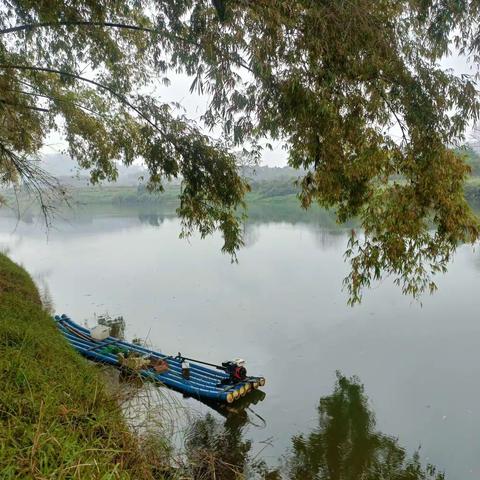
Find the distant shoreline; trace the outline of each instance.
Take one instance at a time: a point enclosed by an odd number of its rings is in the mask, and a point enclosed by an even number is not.
[[[175,216],[179,204],[180,185],[167,184],[163,193],[149,193],[144,185],[134,186],[128,186],[112,184],[81,187],[72,187],[68,189],[70,206],[73,214],[94,214],[106,209],[114,211],[121,210],[132,210],[133,212],[158,214],[164,216]],[[299,189],[294,183],[294,179],[290,177],[283,177],[276,179],[251,182],[252,190],[246,194],[247,215],[249,221],[279,221],[316,223],[333,228],[349,228],[358,224],[354,219],[343,226],[337,223],[334,209],[327,210],[314,203],[308,210],[303,209],[297,196]],[[480,177],[474,176],[465,183],[465,196],[469,204],[476,212],[480,211]],[[0,215],[12,215],[17,201],[12,190],[2,190],[0,194],[6,201],[7,206],[0,207]],[[25,194],[21,192],[18,197],[21,212],[33,215],[38,214],[38,209],[34,201]],[[68,210],[59,205],[59,210],[63,213]]]

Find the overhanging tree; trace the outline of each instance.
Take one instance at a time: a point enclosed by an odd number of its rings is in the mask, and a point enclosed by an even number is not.
[[[339,221],[359,217],[364,234],[353,233],[346,253],[352,268],[346,282],[352,304],[360,300],[362,288],[385,275],[392,275],[405,293],[417,296],[427,289],[433,290],[432,274],[444,270],[458,243],[476,241],[480,226],[463,198],[463,184],[469,169],[452,148],[462,140],[467,125],[477,119],[479,108],[474,78],[455,75],[438,67],[438,61],[454,43],[462,53],[476,59],[480,37],[475,29],[479,11],[475,1],[439,2],[432,0],[294,0],[222,0],[20,1],[4,1],[0,13],[0,173],[3,183],[27,182],[41,197],[44,184],[53,182],[31,162],[52,130],[63,131],[70,155],[91,172],[91,181],[116,180],[116,159],[127,165],[142,159],[149,172],[149,188],[161,191],[163,181],[176,176],[182,179],[179,211],[185,235],[197,228],[203,237],[220,228],[224,239],[224,251],[234,254],[241,245],[242,199],[249,186],[238,175],[233,150],[247,144],[253,154],[258,156],[262,140],[269,137],[286,143],[290,165],[308,170],[301,182],[301,205],[307,209],[313,202],[336,209]],[[209,96],[209,103],[199,126],[159,99],[143,93],[142,87],[161,81],[166,83],[169,72],[182,72],[192,77],[192,89]],[[214,139],[203,133],[210,128],[217,133]]]

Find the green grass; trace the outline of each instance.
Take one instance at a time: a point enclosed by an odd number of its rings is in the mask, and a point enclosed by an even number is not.
[[[107,185],[105,186],[94,186],[86,188],[80,188],[72,189],[71,192],[73,202],[82,205],[108,204],[121,205],[130,205],[157,204],[168,205],[175,209],[178,207],[179,203],[178,199],[179,187],[175,186],[167,186],[164,192],[157,194],[150,193],[136,187],[126,186]]]
[[[71,349],[58,332],[51,318],[43,309],[36,287],[27,272],[0,253],[0,476],[1,480],[18,479],[137,479],[160,478],[146,462],[153,458],[139,447],[138,440],[127,428],[118,405],[106,389],[99,371]]]

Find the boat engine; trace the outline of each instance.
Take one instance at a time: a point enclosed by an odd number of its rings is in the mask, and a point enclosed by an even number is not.
[[[222,362],[222,366],[224,367],[225,371],[229,376],[230,383],[238,383],[246,380],[247,376],[247,371],[245,367],[245,360],[238,358],[231,361]]]

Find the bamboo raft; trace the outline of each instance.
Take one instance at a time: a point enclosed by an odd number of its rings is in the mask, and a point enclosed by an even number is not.
[[[249,376],[242,381],[234,383],[230,381],[230,376],[219,366],[212,368],[205,366],[205,362],[195,361],[190,361],[190,374],[188,379],[182,375],[182,365],[183,357],[168,356],[143,347],[138,345],[122,341],[114,337],[108,337],[103,340],[97,340],[92,337],[90,330],[79,325],[72,321],[67,315],[55,316],[56,325],[71,346],[77,351],[88,359],[99,363],[108,364],[123,370],[127,369],[118,354],[112,353],[112,347],[116,347],[127,353],[153,361],[162,361],[167,364],[166,371],[159,373],[153,368],[141,368],[137,373],[142,377],[153,382],[161,384],[188,396],[206,402],[232,403],[257,389],[265,384],[265,378]]]

